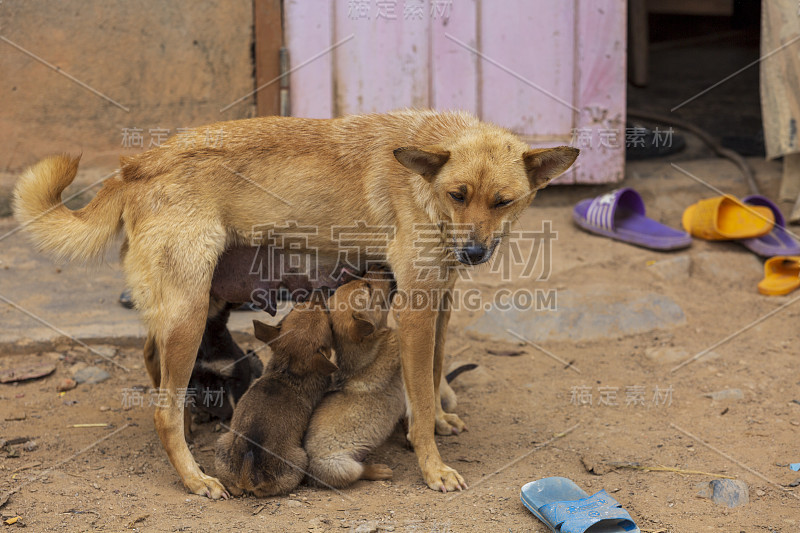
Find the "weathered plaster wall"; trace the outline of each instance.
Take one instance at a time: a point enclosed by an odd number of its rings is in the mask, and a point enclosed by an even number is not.
[[[83,167],[114,167],[120,154],[133,153],[160,140],[166,130],[173,136],[177,129],[253,115],[253,95],[222,113],[220,109],[253,90],[252,31],[252,0],[228,0],[212,2],[153,0],[105,1],[69,0],[5,0],[0,3],[0,172],[12,175],[43,156],[55,152],[83,153]],[[9,40],[106,96],[116,104],[88,90],[13,46]],[[142,147],[131,144],[133,128],[140,129]]]

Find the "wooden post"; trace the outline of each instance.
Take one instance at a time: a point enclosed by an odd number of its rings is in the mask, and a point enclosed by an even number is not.
[[[256,111],[258,116],[275,115],[280,115],[280,80],[276,79],[280,76],[280,50],[283,45],[282,10],[282,0],[253,0],[254,20],[255,90]]]

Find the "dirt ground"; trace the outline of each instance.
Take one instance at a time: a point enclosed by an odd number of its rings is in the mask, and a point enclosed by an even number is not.
[[[168,462],[153,427],[153,406],[131,404],[131,394],[149,385],[139,348],[121,346],[113,359],[130,370],[126,372],[71,342],[61,341],[43,349],[0,350],[0,370],[40,360],[56,362],[56,371],[44,379],[0,386],[0,438],[30,437],[37,445],[16,444],[0,450],[0,494],[14,492],[0,511],[4,520],[15,517],[31,531],[428,531],[548,531],[519,503],[520,486],[546,476],[567,476],[591,493],[605,488],[633,515],[642,531],[679,533],[709,531],[800,531],[800,489],[787,486],[800,476],[786,466],[800,460],[800,379],[797,372],[799,306],[794,297],[762,297],[754,289],[761,276],[761,261],[736,244],[695,242],[690,249],[672,254],[656,253],[584,234],[571,224],[571,207],[577,199],[598,194],[603,188],[568,188],[543,192],[520,222],[521,227],[536,228],[549,219],[559,236],[554,245],[551,276],[535,286],[586,295],[587,300],[611,292],[623,298],[654,292],[678,303],[686,318],[679,323],[634,334],[608,332],[586,340],[549,340],[537,344],[551,355],[572,363],[570,368],[533,346],[466,332],[467,326],[480,318],[480,311],[456,311],[450,329],[447,366],[470,361],[480,366],[453,382],[459,401],[456,411],[470,427],[461,436],[437,437],[443,458],[465,476],[471,489],[459,494],[437,494],[423,485],[415,459],[398,430],[371,458],[392,467],[396,476],[389,482],[361,482],[341,492],[302,487],[288,498],[213,500],[187,494]],[[677,227],[683,207],[714,193],[663,163],[629,165],[627,184],[641,191],[653,217]],[[750,502],[733,510],[697,496],[698,484],[726,475],[748,483]],[[680,163],[692,173],[733,194],[746,194],[735,168],[716,160]],[[110,373],[110,379],[59,394],[56,383],[82,364],[96,364]],[[220,433],[215,422],[196,425],[193,452],[205,470],[213,474],[213,443]],[[503,281],[482,269],[471,284],[488,297],[499,288],[531,286],[532,280]],[[779,166],[755,162],[765,193],[774,193]],[[743,397],[716,401],[705,395],[727,389],[740,389]],[[488,350],[523,350],[521,356],[491,355]],[[672,373],[677,364],[701,353],[706,355]],[[647,466],[705,473],[648,471]],[[1,275],[14,276],[14,258],[2,258],[12,267]],[[74,428],[74,424],[107,423],[106,427]],[[610,468],[608,462],[624,463],[641,468]],[[43,290],[54,280],[44,273]],[[245,344],[260,345],[247,336]]]

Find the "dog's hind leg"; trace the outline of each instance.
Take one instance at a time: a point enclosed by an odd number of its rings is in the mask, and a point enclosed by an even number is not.
[[[160,361],[158,353],[157,344],[154,336],[149,334],[145,342],[144,351],[145,366],[155,389],[160,389]],[[191,441],[192,433],[192,428],[191,424],[192,418],[190,407],[186,406],[184,414],[184,436],[187,441]]]
[[[187,389],[205,327],[208,313],[211,279],[217,259],[224,246],[225,236],[222,229],[194,220],[194,224],[175,224],[185,219],[173,217],[163,223],[153,222],[138,238],[129,240],[130,246],[125,258],[125,268],[134,299],[148,327],[148,336],[153,339],[159,363],[159,394],[154,416],[154,424],[169,460],[190,492],[216,499],[227,496],[224,486],[216,479],[203,473],[188,448],[184,433],[184,411]],[[172,230],[169,235],[164,235],[167,229]]]
[[[154,388],[160,388],[161,375],[160,368],[160,360],[154,334],[148,334],[144,347],[144,356],[145,366]]]
[[[443,375],[440,381],[439,395],[441,400],[442,408],[444,411],[449,412],[453,411],[457,405],[457,395]]]
[[[162,306],[162,312],[166,311],[168,316],[162,316],[156,337],[161,365],[161,385],[158,404],[154,417],[156,429],[169,458],[188,490],[193,493],[216,499],[227,496],[223,485],[216,479],[203,473],[189,451],[184,435],[185,395],[205,326],[208,306],[208,291],[201,296],[195,293],[170,294],[169,306]]]

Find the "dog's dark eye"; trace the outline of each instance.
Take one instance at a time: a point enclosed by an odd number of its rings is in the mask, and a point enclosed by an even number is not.
[[[495,203],[494,207],[497,208],[504,207],[510,205],[512,202],[512,200],[500,200]]]
[[[458,192],[449,192],[450,197],[457,202],[462,203],[464,202],[464,196],[462,193]]]

